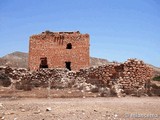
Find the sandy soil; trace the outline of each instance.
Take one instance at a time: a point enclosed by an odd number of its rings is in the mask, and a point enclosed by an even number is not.
[[[98,97],[96,98],[38,98],[0,98],[0,118],[6,120],[126,120],[130,119],[137,120],[159,120],[160,118],[160,97],[126,97],[120,98],[112,97],[104,98]]]

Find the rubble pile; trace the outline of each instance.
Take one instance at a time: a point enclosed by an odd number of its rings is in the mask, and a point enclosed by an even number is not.
[[[97,84],[99,86],[105,86],[109,85],[109,83],[113,77],[116,77],[116,72],[114,68],[115,65],[110,64],[108,65],[104,65],[96,67],[92,67],[85,69],[81,69],[79,73],[77,74],[80,76],[85,78],[88,83]]]
[[[144,90],[148,89],[147,87],[150,83],[151,77],[152,79],[153,70],[144,63],[143,61],[135,59],[127,59],[129,60],[122,64],[118,63],[111,64],[99,66],[97,67],[91,67],[87,69],[81,69],[78,75],[85,78],[87,82],[94,84],[95,84],[98,86],[104,87],[105,86],[111,89],[117,84],[119,89],[121,89],[125,91],[125,93],[129,94],[134,92],[138,90]]]
[[[141,61],[134,59],[130,59],[124,63],[123,71],[122,76],[123,77],[119,78],[119,83],[122,84],[123,88],[127,91],[125,92],[132,90],[130,91],[134,90],[133,91],[137,88],[139,90],[147,88],[150,83],[150,81],[153,75],[153,70],[149,67],[142,61]]]
[[[2,73],[0,73],[0,86],[2,86],[7,87],[11,85],[11,82],[9,78],[6,74]]]
[[[145,62],[135,59],[129,59],[129,60],[122,64],[118,63],[114,63],[95,67],[92,67],[84,69],[79,69],[81,70],[77,72],[73,71],[69,71],[68,69],[57,68],[59,69],[41,69],[37,71],[29,71],[26,69],[21,69],[23,68],[16,69],[8,67],[0,67],[0,77],[5,75],[7,81],[7,76],[11,83],[12,84],[14,84],[16,89],[25,90],[30,90],[35,87],[54,88],[75,88],[89,92],[98,92],[103,96],[114,95],[114,94],[118,96],[123,96],[123,93],[130,94],[134,93],[135,91],[138,93],[141,91],[146,92],[147,86],[149,86],[151,78],[152,78],[152,69],[145,64],[143,63]]]

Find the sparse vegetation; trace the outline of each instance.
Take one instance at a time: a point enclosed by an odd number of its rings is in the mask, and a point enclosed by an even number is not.
[[[9,78],[6,74],[2,73],[0,73],[0,86],[2,86],[7,87],[11,85],[11,82]]]
[[[160,81],[160,76],[157,76],[152,79],[155,81]]]

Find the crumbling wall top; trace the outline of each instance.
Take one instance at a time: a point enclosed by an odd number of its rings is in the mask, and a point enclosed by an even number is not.
[[[70,32],[71,31],[63,32],[53,32],[46,30],[48,31],[43,32],[39,34],[35,34],[31,36],[30,37],[30,38],[35,39],[49,36],[54,37],[59,37],[57,36],[66,37],[78,37],[76,36],[85,37],[89,37],[89,34],[82,34],[78,31]]]

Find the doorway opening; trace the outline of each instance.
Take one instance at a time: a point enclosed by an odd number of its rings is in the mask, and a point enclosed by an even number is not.
[[[71,71],[71,62],[65,62],[66,66],[67,69]]]
[[[40,68],[48,68],[47,59],[47,57],[43,57],[45,58],[40,58],[41,61],[39,69]]]

